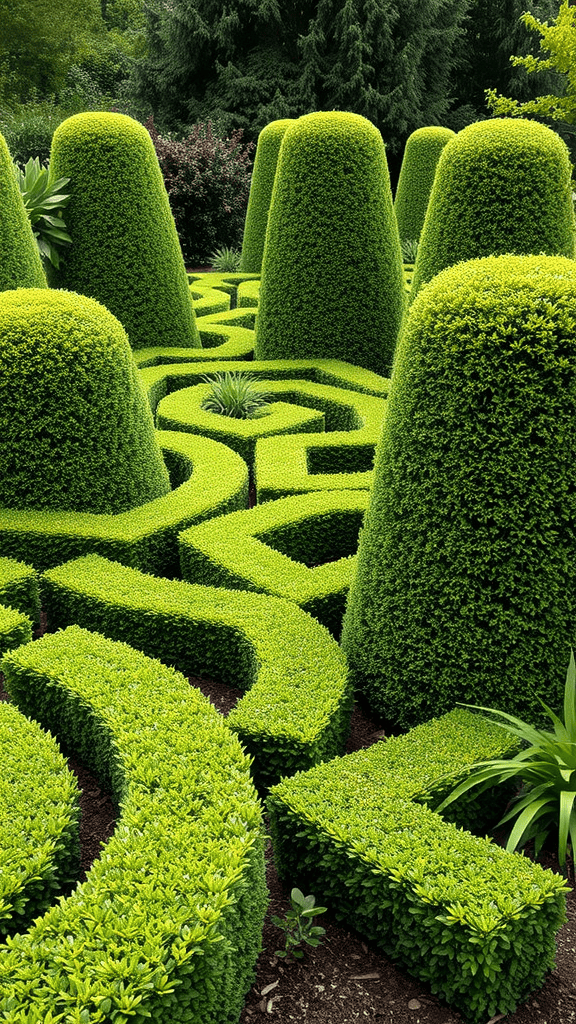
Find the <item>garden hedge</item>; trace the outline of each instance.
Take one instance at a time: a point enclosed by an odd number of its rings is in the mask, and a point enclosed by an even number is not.
[[[392,202],[386,156],[380,132],[366,119],[352,113],[334,111],[304,115],[295,122],[284,135],[271,201],[262,270],[255,353],[256,359],[303,358],[332,358],[345,360],[380,373],[388,372],[404,316],[405,294],[400,242]]]
[[[29,642],[32,638],[32,626],[30,618],[24,613],[16,609],[11,606],[0,603],[0,656],[6,652],[23,644]]]
[[[169,479],[154,432],[153,421],[125,333],[119,321],[94,299],[52,289],[19,289],[0,293],[0,495],[4,508],[73,510],[79,512],[118,513],[168,492]]]
[[[2,879],[2,892],[0,898],[0,935],[4,941],[6,936],[25,930],[35,917],[49,909],[62,891],[69,891],[78,878],[80,865],[79,826],[80,813],[78,784],[53,738],[43,731],[36,722],[30,721],[11,704],[0,702],[0,741],[2,752],[2,798],[0,802],[0,829],[2,836],[0,855],[0,871]]]
[[[254,466],[254,472],[258,503],[265,502],[292,495],[316,491],[331,491],[345,489],[370,489],[372,485],[374,457],[377,443],[382,430],[382,416],[367,416],[362,429],[319,434],[278,436],[270,438],[262,438],[257,441]]]
[[[572,197],[571,168],[567,147],[556,133],[538,122],[504,118],[481,121],[468,126],[446,145],[440,158],[417,255],[411,293],[412,300],[421,287],[443,269],[464,260],[507,253],[561,255],[574,258],[576,232]]]
[[[211,516],[248,507],[248,469],[240,457],[223,445],[208,439],[177,432],[158,432],[158,439],[171,474],[174,491],[127,512],[116,515],[48,511],[32,512],[0,509],[0,550],[3,555],[30,562],[41,571],[83,554],[94,552],[146,571],[167,576],[180,575],[177,539],[179,531]],[[0,601],[4,599],[0,588]]]
[[[294,119],[282,119],[270,122],[259,134],[252,176],[244,229],[240,267],[243,272],[260,273],[262,264],[269,210],[280,149],[286,130],[295,123]]]
[[[66,212],[66,224],[73,241],[59,270],[54,272],[54,285],[91,296],[103,303],[123,324],[133,349],[152,346],[201,347],[183,259],[162,176],[151,138],[144,127],[130,118],[117,113],[85,112],[67,119],[55,130],[51,153],[51,172],[55,177],[68,176],[71,196]]]
[[[346,598],[354,568],[359,531],[368,502],[368,491],[314,492],[278,500],[246,510],[214,518],[205,523],[182,532],[179,537],[180,557],[183,578],[194,583],[267,593],[294,601],[325,625],[333,635],[339,635]]]
[[[576,262],[558,256],[501,256],[466,262],[443,272],[423,290],[412,307],[398,355],[388,403],[386,425],[376,457],[372,495],[359,547],[357,573],[352,584],[341,638],[357,689],[364,693],[374,713],[403,729],[453,707],[456,701],[494,707],[529,720],[542,713],[539,697],[552,706],[559,704],[576,626]]]
[[[0,951],[0,1011],[7,1024],[41,1024],[62,1019],[119,1024],[220,1024],[237,1021],[254,974],[266,902],[261,808],[250,779],[250,760],[209,701],[173,670],[129,648],[74,626],[14,651],[2,661],[7,687],[21,710],[36,717],[87,765],[105,787],[110,788],[121,813],[115,832],[83,884]]]
[[[12,558],[0,557],[0,602],[24,613],[37,625],[40,621],[40,605],[38,587],[38,576],[34,567]]]
[[[38,248],[15,176],[13,163],[4,138],[0,133],[0,192],[2,199],[0,206],[0,292],[22,287],[31,288],[46,288],[47,284]]]
[[[419,241],[422,229],[439,158],[445,146],[456,134],[450,129],[438,126],[418,128],[408,137],[405,147],[394,202],[394,208],[401,240]]]
[[[345,660],[336,642],[322,626],[290,601],[253,593],[224,590],[153,577],[93,555],[48,570],[42,581],[50,628],[76,623],[120,640],[128,639],[137,647],[198,677],[206,675],[248,692],[226,720],[253,759],[253,775],[258,788],[265,788],[283,776],[335,756],[344,750],[349,729],[352,700]]]
[[[353,927],[462,1013],[468,1024],[480,1024],[510,1011],[543,983],[547,972],[554,966],[556,932],[565,920],[565,882],[559,875],[451,824],[422,804],[437,803],[477,761],[511,754],[510,738],[502,730],[478,716],[460,710],[407,733],[287,779],[273,788],[267,802],[276,864],[283,881],[292,880],[330,906],[337,917]],[[477,800],[460,808],[459,817],[476,822]]]

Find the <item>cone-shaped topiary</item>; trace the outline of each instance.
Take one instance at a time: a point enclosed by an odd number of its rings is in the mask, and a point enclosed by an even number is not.
[[[325,112],[302,116],[287,130],[282,144],[269,213],[256,332],[256,358],[338,358],[381,373],[389,370],[405,307],[403,268],[398,231],[393,210],[387,162],[381,135],[369,121],[355,113]]]
[[[449,140],[455,137],[455,132],[450,129],[438,126],[418,128],[411,134],[406,143],[394,203],[394,207],[401,239],[418,241],[422,230],[438,161],[442,151]]]
[[[94,300],[67,292],[47,289],[21,289],[0,293],[0,504],[5,507],[120,513],[170,491],[168,476],[155,435],[152,416],[124,329],[115,317]]]
[[[3,136],[0,133],[0,291],[22,287],[32,287],[41,288],[47,285],[38,248],[15,176],[12,160]]]
[[[439,161],[418,250],[411,293],[412,301],[420,287],[442,270],[460,261],[505,253],[562,255],[574,258],[576,233],[571,188],[571,171],[567,147],[554,131],[536,122],[508,119],[495,119],[470,124],[445,146]]]
[[[403,729],[450,710],[457,701],[498,708],[527,719],[541,713],[538,695],[553,707],[560,700],[568,655],[576,630],[576,263],[568,259],[542,256],[502,256],[470,261],[444,271],[420,294],[411,309],[397,355],[384,430],[377,454],[373,490],[359,546],[357,574],[352,585],[341,638],[357,689],[363,691],[374,711]]]
[[[88,112],[76,115],[63,122],[54,133],[50,166],[53,175],[69,177],[71,197],[66,213],[66,222],[73,244],[66,253],[61,269],[54,272],[52,284],[93,297],[104,304],[123,324],[133,349],[151,346],[201,347],[182,254],[154,146],[146,129],[130,118],[120,114]]]
[[[287,129],[294,124],[294,119],[281,119],[269,123],[259,134],[244,229],[240,269],[243,273],[260,273],[262,264],[269,209],[280,148]]]

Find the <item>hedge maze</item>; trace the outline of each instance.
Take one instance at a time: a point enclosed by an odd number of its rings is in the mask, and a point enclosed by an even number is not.
[[[434,809],[479,759],[513,756],[516,748],[504,731],[454,704],[459,700],[535,715],[539,698],[555,704],[575,631],[576,521],[575,234],[566,151],[551,130],[535,123],[483,122],[454,135],[429,129],[410,157],[409,177],[419,195],[441,150],[424,221],[408,312],[412,268],[403,268],[383,142],[367,120],[334,111],[273,124],[260,141],[240,274],[186,274],[159,172],[144,129],[118,114],[81,114],[57,129],[52,156],[55,172],[70,178],[69,228],[74,241],[56,289],[47,288],[15,193],[0,211],[0,241],[6,273],[0,297],[0,655],[10,704],[0,704],[4,768],[0,814],[7,836],[0,859],[8,883],[0,899],[0,1016],[6,1024],[237,1024],[258,956],[265,908],[263,801],[268,801],[275,860],[282,877],[308,889],[475,1024],[512,1010],[539,986],[554,963],[555,934],[564,920],[565,880],[485,839],[510,791],[475,792],[440,815]],[[116,831],[82,885],[76,885],[78,794],[57,745],[81,758],[112,794],[120,812]],[[257,418],[235,419],[203,410],[207,376],[247,371],[272,400]],[[394,736],[344,757],[355,695]],[[242,691],[226,722],[181,672],[218,679]],[[48,631],[32,641],[42,606]],[[516,226],[503,237],[501,206]]]

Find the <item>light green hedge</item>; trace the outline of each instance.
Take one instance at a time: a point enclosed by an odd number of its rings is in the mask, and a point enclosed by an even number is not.
[[[265,502],[296,494],[319,491],[370,489],[373,477],[373,463],[376,446],[382,430],[383,415],[368,418],[362,427],[353,431],[340,431],[322,434],[280,436],[260,439],[256,446],[254,469],[258,503]]]
[[[45,288],[47,284],[38,248],[14,173],[12,159],[3,136],[0,133],[0,192],[2,199],[0,206],[0,291],[22,288]]]
[[[30,641],[32,638],[32,626],[30,618],[24,613],[16,609],[11,606],[0,603],[0,655],[10,650]]]
[[[29,562],[39,570],[51,567],[69,559],[90,552],[95,552],[147,571],[169,576],[179,574],[177,537],[180,530],[211,516],[248,507],[248,471],[244,462],[231,450],[211,439],[175,432],[158,432],[158,439],[171,474],[174,491],[127,512],[116,515],[46,511],[34,512],[0,509],[0,551],[3,555]]]
[[[230,309],[230,295],[220,290],[199,284],[189,284],[190,292],[193,302],[196,317],[209,316],[226,311]]]
[[[37,625],[40,620],[40,605],[38,589],[38,576],[34,567],[12,558],[0,557],[0,602],[24,613]]]
[[[238,290],[242,283],[259,279],[261,273],[239,273],[217,272],[212,271],[203,273],[193,273],[188,275],[188,279],[192,287],[200,286],[203,288],[212,288],[230,295],[230,308],[234,309],[238,304],[237,300]]]
[[[499,728],[468,712],[458,711],[410,732],[287,779],[272,789],[268,801],[275,860],[281,877],[311,892],[349,926],[353,926],[458,1011],[469,1024],[481,1024],[500,1013],[513,1012],[518,1003],[543,984],[547,972],[554,966],[555,934],[565,919],[565,881],[558,875],[447,822],[421,803],[449,792],[474,762],[510,754],[510,740]],[[478,811],[475,801],[466,809],[473,824]]]
[[[70,890],[77,879],[80,865],[79,828],[79,790],[75,775],[69,770],[56,742],[36,722],[30,721],[11,704],[0,702],[0,746],[2,750],[2,781],[0,785],[0,832],[2,839],[0,850],[0,874],[2,881],[0,900],[0,936],[5,937],[26,929],[35,917],[49,909],[61,892]],[[2,610],[0,606],[0,653],[5,653],[2,647]]]
[[[263,128],[258,137],[242,243],[241,266],[242,271],[260,273],[262,264],[270,204],[280,149],[285,133],[294,123],[294,119],[279,119],[271,122]]]
[[[405,147],[394,202],[394,209],[401,239],[418,241],[422,230],[439,158],[445,146],[456,134],[450,129],[438,126],[417,128],[408,138]]]
[[[122,812],[115,832],[81,886],[0,951],[0,1011],[7,1024],[46,1024],[50,1021],[68,1020],[123,1024],[219,1024],[237,1021],[254,974],[266,902],[261,808],[250,779],[250,760],[212,705],[178,673],[132,649],[74,627],[14,651],[2,662],[8,689],[24,713],[34,715],[76,753],[111,791]]]
[[[73,241],[59,270],[53,273],[55,286],[80,292],[98,299],[120,320],[126,330],[132,348],[172,346],[200,347],[191,295],[177,233],[152,140],[144,127],[129,117],[117,113],[87,112],[70,117],[55,130],[51,152],[51,171],[57,177],[68,176],[71,197],[66,210],[66,224]]]
[[[259,305],[260,279],[252,281],[248,281],[238,285],[237,303],[239,307],[256,307]]]
[[[214,518],[206,523],[182,532],[179,537],[182,578],[194,583],[268,593],[293,601],[320,621],[334,636],[339,634],[348,590],[354,570],[358,535],[368,500],[368,491],[331,491],[286,498],[235,513]]]
[[[203,349],[194,349],[163,347],[148,347],[135,351],[134,356],[136,365],[142,368],[180,362],[185,363],[218,360],[247,360],[252,358],[254,346],[254,331],[247,328],[212,323],[209,317],[198,319],[199,333],[203,344]]]
[[[265,788],[283,776],[342,753],[348,735],[352,698],[344,657],[335,641],[322,626],[291,602],[259,594],[228,591],[149,576],[93,555],[52,569],[44,575],[42,583],[51,629],[74,622],[117,639],[130,640],[135,646],[194,675],[215,678],[248,692],[226,720],[254,760],[253,771],[258,788]]]

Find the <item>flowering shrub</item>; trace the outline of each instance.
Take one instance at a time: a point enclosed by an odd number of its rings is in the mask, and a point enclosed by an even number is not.
[[[251,169],[250,152],[254,147],[252,143],[242,144],[242,130],[235,130],[228,139],[218,137],[211,121],[193,126],[187,138],[180,140],[160,136],[151,116],[146,125],[155,147],[186,262],[191,265],[202,265],[210,262],[210,254],[220,246],[235,246],[240,244],[250,187]]]

